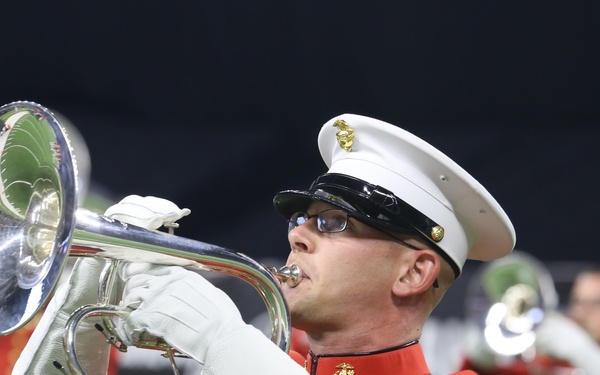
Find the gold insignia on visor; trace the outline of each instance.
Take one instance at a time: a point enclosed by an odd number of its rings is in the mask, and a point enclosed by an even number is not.
[[[436,226],[431,229],[431,238],[436,242],[438,242],[443,239],[444,235],[444,228],[440,226]]]
[[[337,119],[332,126],[340,128],[336,133],[337,140],[342,149],[349,152],[353,150],[352,149],[354,138],[354,130],[342,119]]]
[[[354,367],[351,365],[346,363],[342,363],[338,365],[337,364],[336,369],[341,369],[338,371],[336,371],[334,375],[355,375]]]

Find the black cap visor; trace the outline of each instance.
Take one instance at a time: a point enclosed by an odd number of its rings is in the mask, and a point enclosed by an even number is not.
[[[437,224],[389,191],[379,186],[373,185],[356,178],[340,174],[326,174],[317,178],[308,190],[289,190],[278,193],[274,199],[275,208],[287,218],[296,212],[304,212],[312,201],[320,201],[330,204],[347,212],[359,220],[373,226],[396,233],[421,234],[427,237],[431,230]]]

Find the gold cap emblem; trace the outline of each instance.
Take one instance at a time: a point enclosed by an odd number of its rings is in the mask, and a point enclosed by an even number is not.
[[[338,371],[336,371],[334,375],[355,375],[355,372],[353,366],[349,364],[345,363],[342,363],[336,366],[336,369],[341,369]]]
[[[340,128],[336,133],[337,140],[342,149],[349,152],[353,150],[352,149],[354,138],[354,130],[342,119],[337,119],[332,126]]]
[[[444,235],[444,228],[438,225],[438,226],[433,227],[431,230],[431,238],[436,242],[438,242],[443,239]]]

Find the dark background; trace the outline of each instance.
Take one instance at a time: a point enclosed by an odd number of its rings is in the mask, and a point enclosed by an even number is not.
[[[366,114],[399,125],[432,143],[468,170],[496,197],[513,221],[517,232],[517,247],[547,261],[596,261],[597,218],[600,207],[598,198],[600,63],[598,58],[600,1],[518,1],[398,1],[394,2],[254,1],[105,1],[101,2],[29,1],[2,4],[2,65],[1,105],[17,100],[33,100],[65,115],[82,133],[91,154],[93,187],[115,200],[129,194],[152,195],[166,198],[192,210],[192,215],[180,221],[179,235],[228,247],[258,258],[287,256],[286,224],[271,207],[272,197],[278,190],[307,187],[315,176],[325,171],[316,146],[317,133],[324,121],[344,112]]]

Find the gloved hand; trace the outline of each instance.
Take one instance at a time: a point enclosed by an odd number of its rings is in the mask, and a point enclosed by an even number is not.
[[[187,208],[181,209],[173,203],[165,199],[150,196],[142,197],[138,195],[129,195],[116,204],[107,209],[105,216],[130,224],[152,230],[156,230],[163,225],[173,223],[184,216],[188,215],[191,211]]]
[[[583,369],[588,374],[592,374],[597,373],[600,368],[600,347],[584,329],[580,327],[577,323],[565,316],[557,312],[552,312],[547,314],[543,321],[536,330],[536,339],[535,346],[538,353],[551,357],[569,362],[573,366]]]
[[[104,264],[104,260],[92,258],[77,259],[68,282],[59,287],[47,307],[33,334],[21,354],[13,370],[13,375],[34,374],[52,374],[58,371],[53,365],[53,361],[57,361],[67,368],[62,341],[66,323],[71,314],[80,306],[97,303],[98,280]],[[87,319],[80,324],[77,334],[77,352],[82,367],[90,374],[106,374],[108,362],[110,346],[102,335],[93,325],[99,321],[95,319]]]
[[[237,308],[228,296],[201,276],[195,273],[176,266],[160,266],[139,263],[125,265],[121,271],[121,276],[126,282],[123,294],[123,305],[135,309],[123,322],[121,336],[129,345],[145,331],[155,336],[164,338],[170,345],[200,362],[204,363],[206,347],[215,336],[240,329],[245,325]]]
[[[124,266],[121,271],[121,277],[127,281],[123,295],[123,305],[136,309],[123,321],[118,334],[130,345],[143,331],[164,339],[168,344],[199,362],[204,364],[203,375],[217,374],[224,375],[241,373],[267,375],[293,374],[306,375],[305,371],[267,338],[257,329],[244,323],[236,306],[224,292],[214,286],[197,273],[175,266],[163,266],[145,265],[137,263]]]

